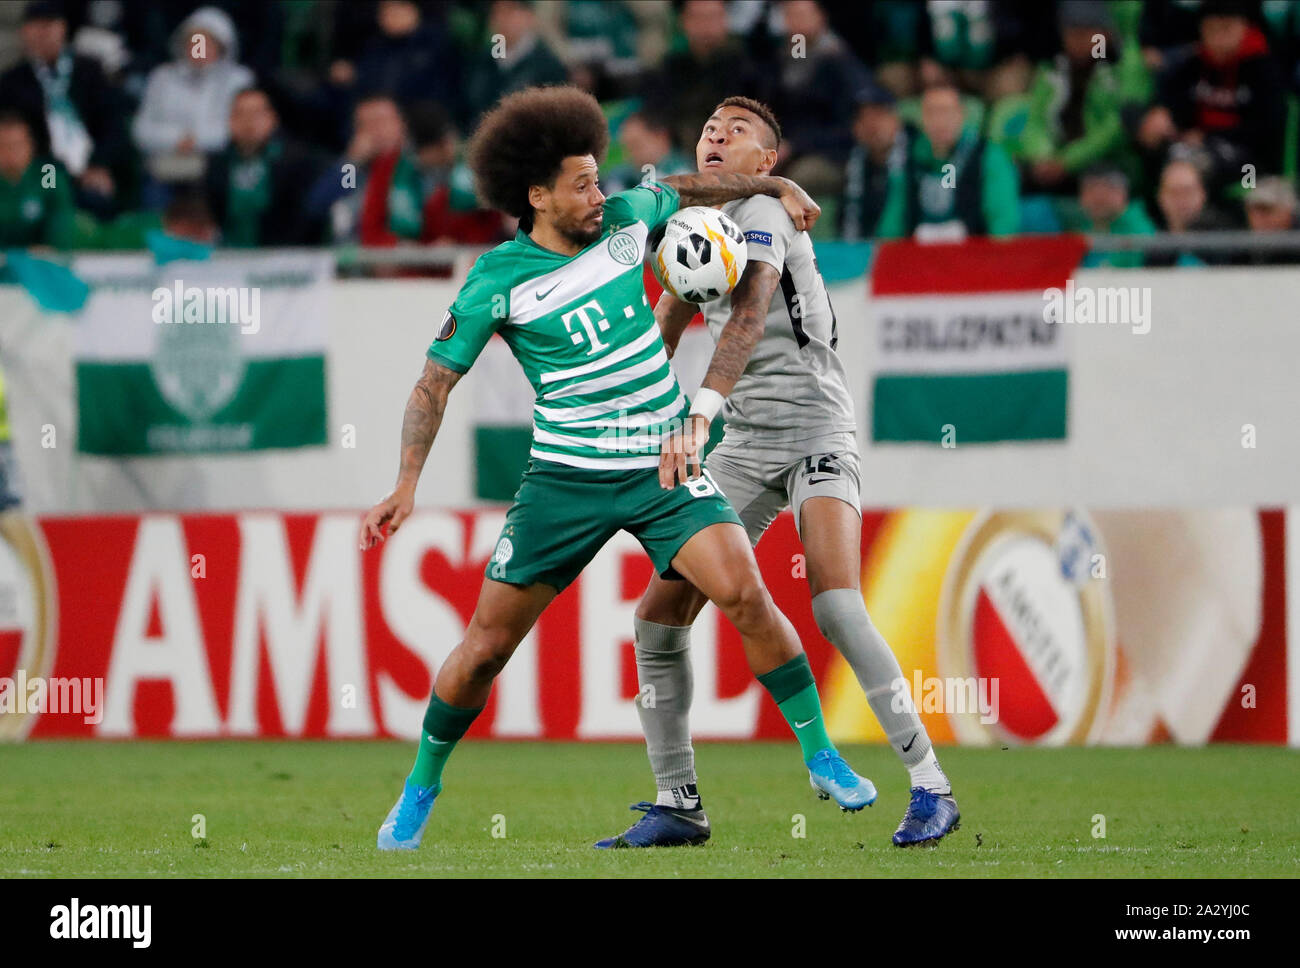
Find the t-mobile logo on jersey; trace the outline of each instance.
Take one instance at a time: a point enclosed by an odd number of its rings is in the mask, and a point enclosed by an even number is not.
[[[586,334],[591,346],[586,355],[593,355],[603,349],[607,349],[609,344],[600,343],[598,333],[607,331],[611,325],[604,317],[604,312],[596,300],[592,300],[566,313],[561,317],[574,345],[581,345],[583,338],[582,333],[573,331],[575,318]],[[592,310],[592,314],[589,318],[588,310]]]

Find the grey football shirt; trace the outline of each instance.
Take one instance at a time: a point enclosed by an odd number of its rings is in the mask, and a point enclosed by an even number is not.
[[[856,430],[856,422],[844,368],[836,352],[837,324],[826,287],[818,269],[811,240],[806,232],[797,231],[779,200],[763,194],[726,203],[721,210],[735,221],[746,238],[748,260],[769,263],[782,275],[766,316],[765,330],[743,374],[726,401],[723,410],[728,434],[771,442],[792,442],[835,432]],[[731,298],[727,295],[700,306],[715,343],[731,315]]]

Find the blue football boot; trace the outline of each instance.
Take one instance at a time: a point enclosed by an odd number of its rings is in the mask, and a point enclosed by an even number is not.
[[[856,774],[838,753],[830,749],[822,749],[807,762],[810,782],[819,799],[834,799],[845,812],[855,812],[874,803],[878,794],[871,781]]]
[[[419,787],[407,778],[401,796],[389,812],[378,833],[377,845],[379,850],[416,850],[419,846],[435,800],[441,790],[440,784],[430,788]]]
[[[702,844],[709,839],[711,832],[710,824],[702,808],[684,809],[665,806],[643,801],[629,807],[645,814],[623,833],[597,842],[594,847],[598,849],[697,845]]]
[[[955,800],[951,794],[937,794],[916,786],[911,791],[911,799],[904,817],[892,838],[894,844],[903,847],[929,842],[935,842],[960,827],[960,814]]]

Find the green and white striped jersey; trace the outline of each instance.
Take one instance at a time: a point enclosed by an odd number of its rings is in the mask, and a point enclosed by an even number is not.
[[[648,236],[679,208],[677,191],[660,182],[648,182],[606,198],[602,236],[573,257],[541,248],[523,232],[479,257],[445,317],[427,355],[435,362],[461,373],[467,372],[494,331],[500,333],[523,368],[536,393],[531,456],[575,467],[607,470],[658,466],[659,434],[680,424],[689,408],[672,371],[644,289],[642,267]]]

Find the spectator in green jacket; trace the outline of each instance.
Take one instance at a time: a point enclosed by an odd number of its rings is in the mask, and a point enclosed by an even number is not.
[[[876,83],[868,83],[856,95],[857,112],[852,128],[855,143],[846,166],[842,201],[839,211],[839,234],[846,242],[871,237],[884,211],[892,172],[902,167],[916,129],[901,120],[893,93]]]
[[[1019,141],[1017,160],[1024,164],[1025,190],[1068,195],[1081,171],[1101,161],[1118,162],[1131,174],[1136,170],[1127,143],[1122,111],[1126,104],[1142,100],[1147,94],[1139,51],[1134,44],[1119,52],[1111,13],[1105,3],[1075,2],[1062,4],[1060,11],[1063,53],[1038,67],[1030,94],[1029,115]]]
[[[1140,200],[1130,200],[1129,181],[1126,173],[1116,165],[1103,163],[1090,168],[1080,179],[1077,203],[1063,206],[1062,223],[1065,230],[1094,234],[1127,235],[1155,235],[1157,230]],[[1103,267],[1136,268],[1144,265],[1144,253],[1138,251],[1116,252],[1089,252],[1081,264],[1086,267]]]
[[[569,72],[539,34],[536,13],[532,4],[518,0],[495,0],[490,5],[488,19],[489,42],[471,64],[465,79],[465,93],[469,110],[467,124],[494,105],[502,96],[529,86],[566,83]],[[500,46],[491,38],[501,38]]]
[[[214,218],[222,230],[222,245],[229,247],[286,246],[320,244],[325,234],[323,219],[311,220],[300,200],[305,187],[314,183],[323,166],[308,150],[282,131],[279,117],[266,90],[249,87],[234,96],[230,117],[230,142],[226,148],[208,156],[204,184]]]
[[[884,209],[874,234],[880,238],[918,237],[959,239],[969,235],[1012,235],[1019,230],[1019,190],[1016,169],[1004,151],[965,126],[961,94],[954,85],[943,84],[929,88],[922,96],[920,133],[912,140],[904,163],[891,173]]]
[[[607,196],[633,187],[648,177],[654,179],[697,171],[695,161],[677,149],[673,144],[672,121],[666,116],[649,109],[640,109],[629,114],[619,127],[617,135],[624,152],[624,164],[602,175],[601,188]]]
[[[12,247],[46,246],[65,249],[75,246],[76,224],[71,177],[64,168],[48,158],[36,158],[34,138],[26,117],[15,111],[0,111],[0,249]]]

